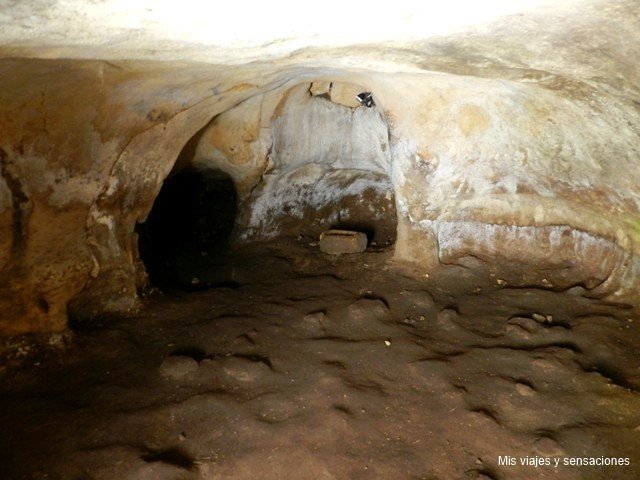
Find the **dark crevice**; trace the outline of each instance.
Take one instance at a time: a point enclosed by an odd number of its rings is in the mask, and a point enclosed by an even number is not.
[[[498,417],[497,413],[492,409],[486,406],[477,406],[469,409],[472,412],[478,413],[483,415],[489,418],[495,422],[500,425],[502,425],[502,423]]]
[[[500,478],[497,473],[494,469],[487,466],[484,466],[480,468],[475,468],[465,471],[465,478],[473,479],[478,478],[482,475],[487,478],[493,480],[497,480]]]
[[[574,343],[569,341],[554,341],[556,342],[551,342],[527,345],[528,344],[518,345],[501,344],[503,343],[488,345],[470,345],[469,348],[474,349],[482,349],[486,350],[495,349],[503,349],[528,352],[534,351],[545,350],[556,348],[561,349],[565,349],[577,354],[582,353],[582,349]]]
[[[141,456],[141,459],[148,463],[160,462],[182,468],[188,470],[192,470],[195,465],[195,460],[189,455],[183,451],[177,448],[168,448],[170,449],[158,450],[154,450]]]
[[[373,293],[368,293],[363,295],[362,295],[358,298],[360,299],[373,300],[377,300],[383,303],[387,309],[391,309],[389,303],[384,296]]]
[[[376,338],[351,338],[333,335],[326,335],[322,336],[311,337],[307,340],[320,341],[324,341],[344,343],[355,343],[376,342],[380,341]]]
[[[521,384],[526,386],[535,391],[537,391],[537,389],[533,383],[529,380],[522,377],[518,377],[508,376],[497,375],[497,377],[506,380],[515,384]]]
[[[358,391],[365,392],[374,392],[380,395],[385,397],[389,395],[382,385],[376,382],[369,380],[365,378],[361,378],[355,379],[346,375],[342,377],[343,383],[348,387]]]
[[[348,416],[353,416],[353,411],[349,408],[346,406],[337,404],[332,406],[333,409],[340,412],[345,414]]]
[[[609,365],[603,363],[591,364],[587,363],[581,365],[584,371],[596,373],[603,377],[615,385],[635,393],[640,393],[638,386],[627,380],[623,372]]]
[[[0,148],[0,173],[4,179],[9,189],[11,196],[13,221],[12,238],[12,248],[10,260],[15,263],[19,263],[24,253],[27,230],[29,211],[29,197],[25,191],[19,176],[15,171],[15,165],[9,160],[8,155],[4,149]]]
[[[191,358],[199,362],[206,358],[207,356],[206,352],[202,349],[197,347],[186,347],[175,350],[170,355],[179,356],[183,356]]]
[[[257,354],[247,354],[237,353],[232,355],[233,357],[238,358],[244,359],[253,362],[261,363],[267,366],[270,370],[274,370],[273,364],[268,356]]]
[[[253,345],[257,345],[257,342],[248,334],[244,333],[240,335],[235,338],[246,340],[249,344]]]
[[[166,180],[146,221],[138,226],[140,255],[146,267],[151,283],[162,288],[184,290],[198,290],[215,287],[236,289],[242,285],[230,278],[231,270],[226,262],[236,218],[237,204],[237,195],[234,182],[228,174],[216,169],[186,167]]]
[[[562,319],[558,319],[556,316],[552,316],[551,320],[547,320],[543,322],[540,322],[532,318],[532,316],[537,313],[530,310],[525,312],[521,311],[511,316],[507,321],[507,323],[523,326],[516,320],[520,318],[525,318],[534,321],[538,325],[544,328],[559,327],[568,330],[572,329],[571,323]]]
[[[45,297],[41,296],[37,298],[37,304],[41,311],[45,314],[49,312],[50,306],[48,302]]]
[[[452,362],[451,358],[455,357],[455,355],[436,355],[438,356],[422,357],[412,361],[409,363],[435,362],[448,363]]]
[[[328,360],[323,362],[321,362],[325,365],[333,367],[343,371],[347,371],[347,367],[344,362],[332,360]]]

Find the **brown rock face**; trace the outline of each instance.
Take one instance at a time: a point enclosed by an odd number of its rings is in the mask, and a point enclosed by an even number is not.
[[[14,232],[2,237],[0,305],[1,330],[7,333],[64,329],[67,322],[67,304],[80,316],[112,311],[126,311],[134,305],[136,297],[137,248],[133,228],[148,212],[163,180],[171,168],[185,142],[215,115],[217,102],[222,110],[238,102],[245,94],[229,93],[223,101],[214,100],[208,86],[200,83],[194,72],[180,78],[155,70],[130,70],[98,62],[72,62],[1,60],[0,64],[2,88],[0,122],[2,133],[2,203],[0,207],[3,232]]]
[[[382,245],[389,245],[395,242],[397,221],[393,188],[387,176],[373,172],[354,169],[327,169],[311,164],[275,178],[265,178],[265,183],[259,187],[248,201],[249,205],[244,211],[242,221],[249,224],[243,234],[247,239],[264,238],[273,238],[277,235],[318,237],[322,231],[332,228],[352,228],[366,232],[372,240]]]

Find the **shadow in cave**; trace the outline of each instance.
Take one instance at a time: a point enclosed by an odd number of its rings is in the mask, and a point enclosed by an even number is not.
[[[168,178],[164,183],[146,221],[138,225],[140,255],[146,267],[151,283],[157,287],[185,290],[197,290],[217,286],[237,286],[229,280],[226,258],[236,218],[238,197],[233,179],[225,172],[212,168],[186,167]]]

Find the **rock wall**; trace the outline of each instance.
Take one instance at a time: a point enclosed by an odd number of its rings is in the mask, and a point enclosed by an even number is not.
[[[395,209],[394,190],[389,177],[391,157],[388,140],[389,134],[383,112],[375,106],[370,108],[360,105],[355,98],[356,94],[365,90],[362,86],[339,82],[323,82],[324,89],[313,91],[317,83],[301,83],[288,90],[271,114],[270,143],[267,167],[260,183],[247,200],[240,222],[241,237],[245,239],[268,238],[283,234],[316,237],[324,230],[332,228],[358,228],[368,232],[370,240],[382,244],[390,244],[395,240],[397,219]]]
[[[396,258],[428,271],[441,262],[480,267],[508,284],[562,289],[580,284],[593,294],[627,302],[638,300],[640,227],[640,94],[595,78],[571,80],[551,73],[538,77],[488,78],[425,71],[377,72],[364,67],[333,69],[318,66],[258,63],[243,66],[66,60],[2,59],[0,67],[0,332],[7,334],[64,329],[68,311],[78,320],[135,307],[137,288],[145,282],[144,269],[138,258],[135,226],[146,218],[164,179],[174,168],[202,164],[228,172],[236,183],[244,211],[238,224],[248,237],[295,233],[300,219],[315,211],[324,220],[310,227],[312,232],[331,224],[351,221],[349,212],[335,211],[346,200],[359,219],[368,214],[387,231],[397,221]],[[346,106],[338,93],[323,92],[320,82],[361,86],[373,92],[377,108]]]
[[[240,102],[254,92],[256,87],[246,84],[213,84],[209,72],[192,68],[188,70],[171,70],[159,65],[137,65],[90,61],[6,60],[0,61],[0,156],[1,163],[0,202],[0,332],[9,334],[64,329],[67,322],[67,304],[80,317],[130,309],[136,300],[137,256],[134,229],[137,222],[146,216],[161,185],[187,140],[216,114]]]
[[[611,95],[586,84],[580,94],[571,89],[554,90],[548,86],[488,79],[435,76],[428,81],[423,77],[388,80],[382,79],[378,85],[379,95],[395,93],[394,102],[413,104],[399,116],[389,115],[393,120],[394,180],[400,218],[398,256],[414,262],[422,256],[425,266],[434,261],[452,263],[466,257],[473,257],[486,265],[496,275],[507,275],[517,284],[563,288],[573,284],[601,285],[602,294],[636,295],[638,266],[637,254],[640,187],[640,144],[638,140],[640,124],[634,99]],[[519,276],[508,275],[514,268]],[[412,92],[401,97],[396,92]]]

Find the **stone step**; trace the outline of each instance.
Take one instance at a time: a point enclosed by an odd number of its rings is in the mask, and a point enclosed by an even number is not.
[[[333,255],[360,253],[365,251],[367,247],[367,237],[364,233],[360,232],[344,230],[330,230],[323,232],[320,236],[319,247],[322,252]]]

